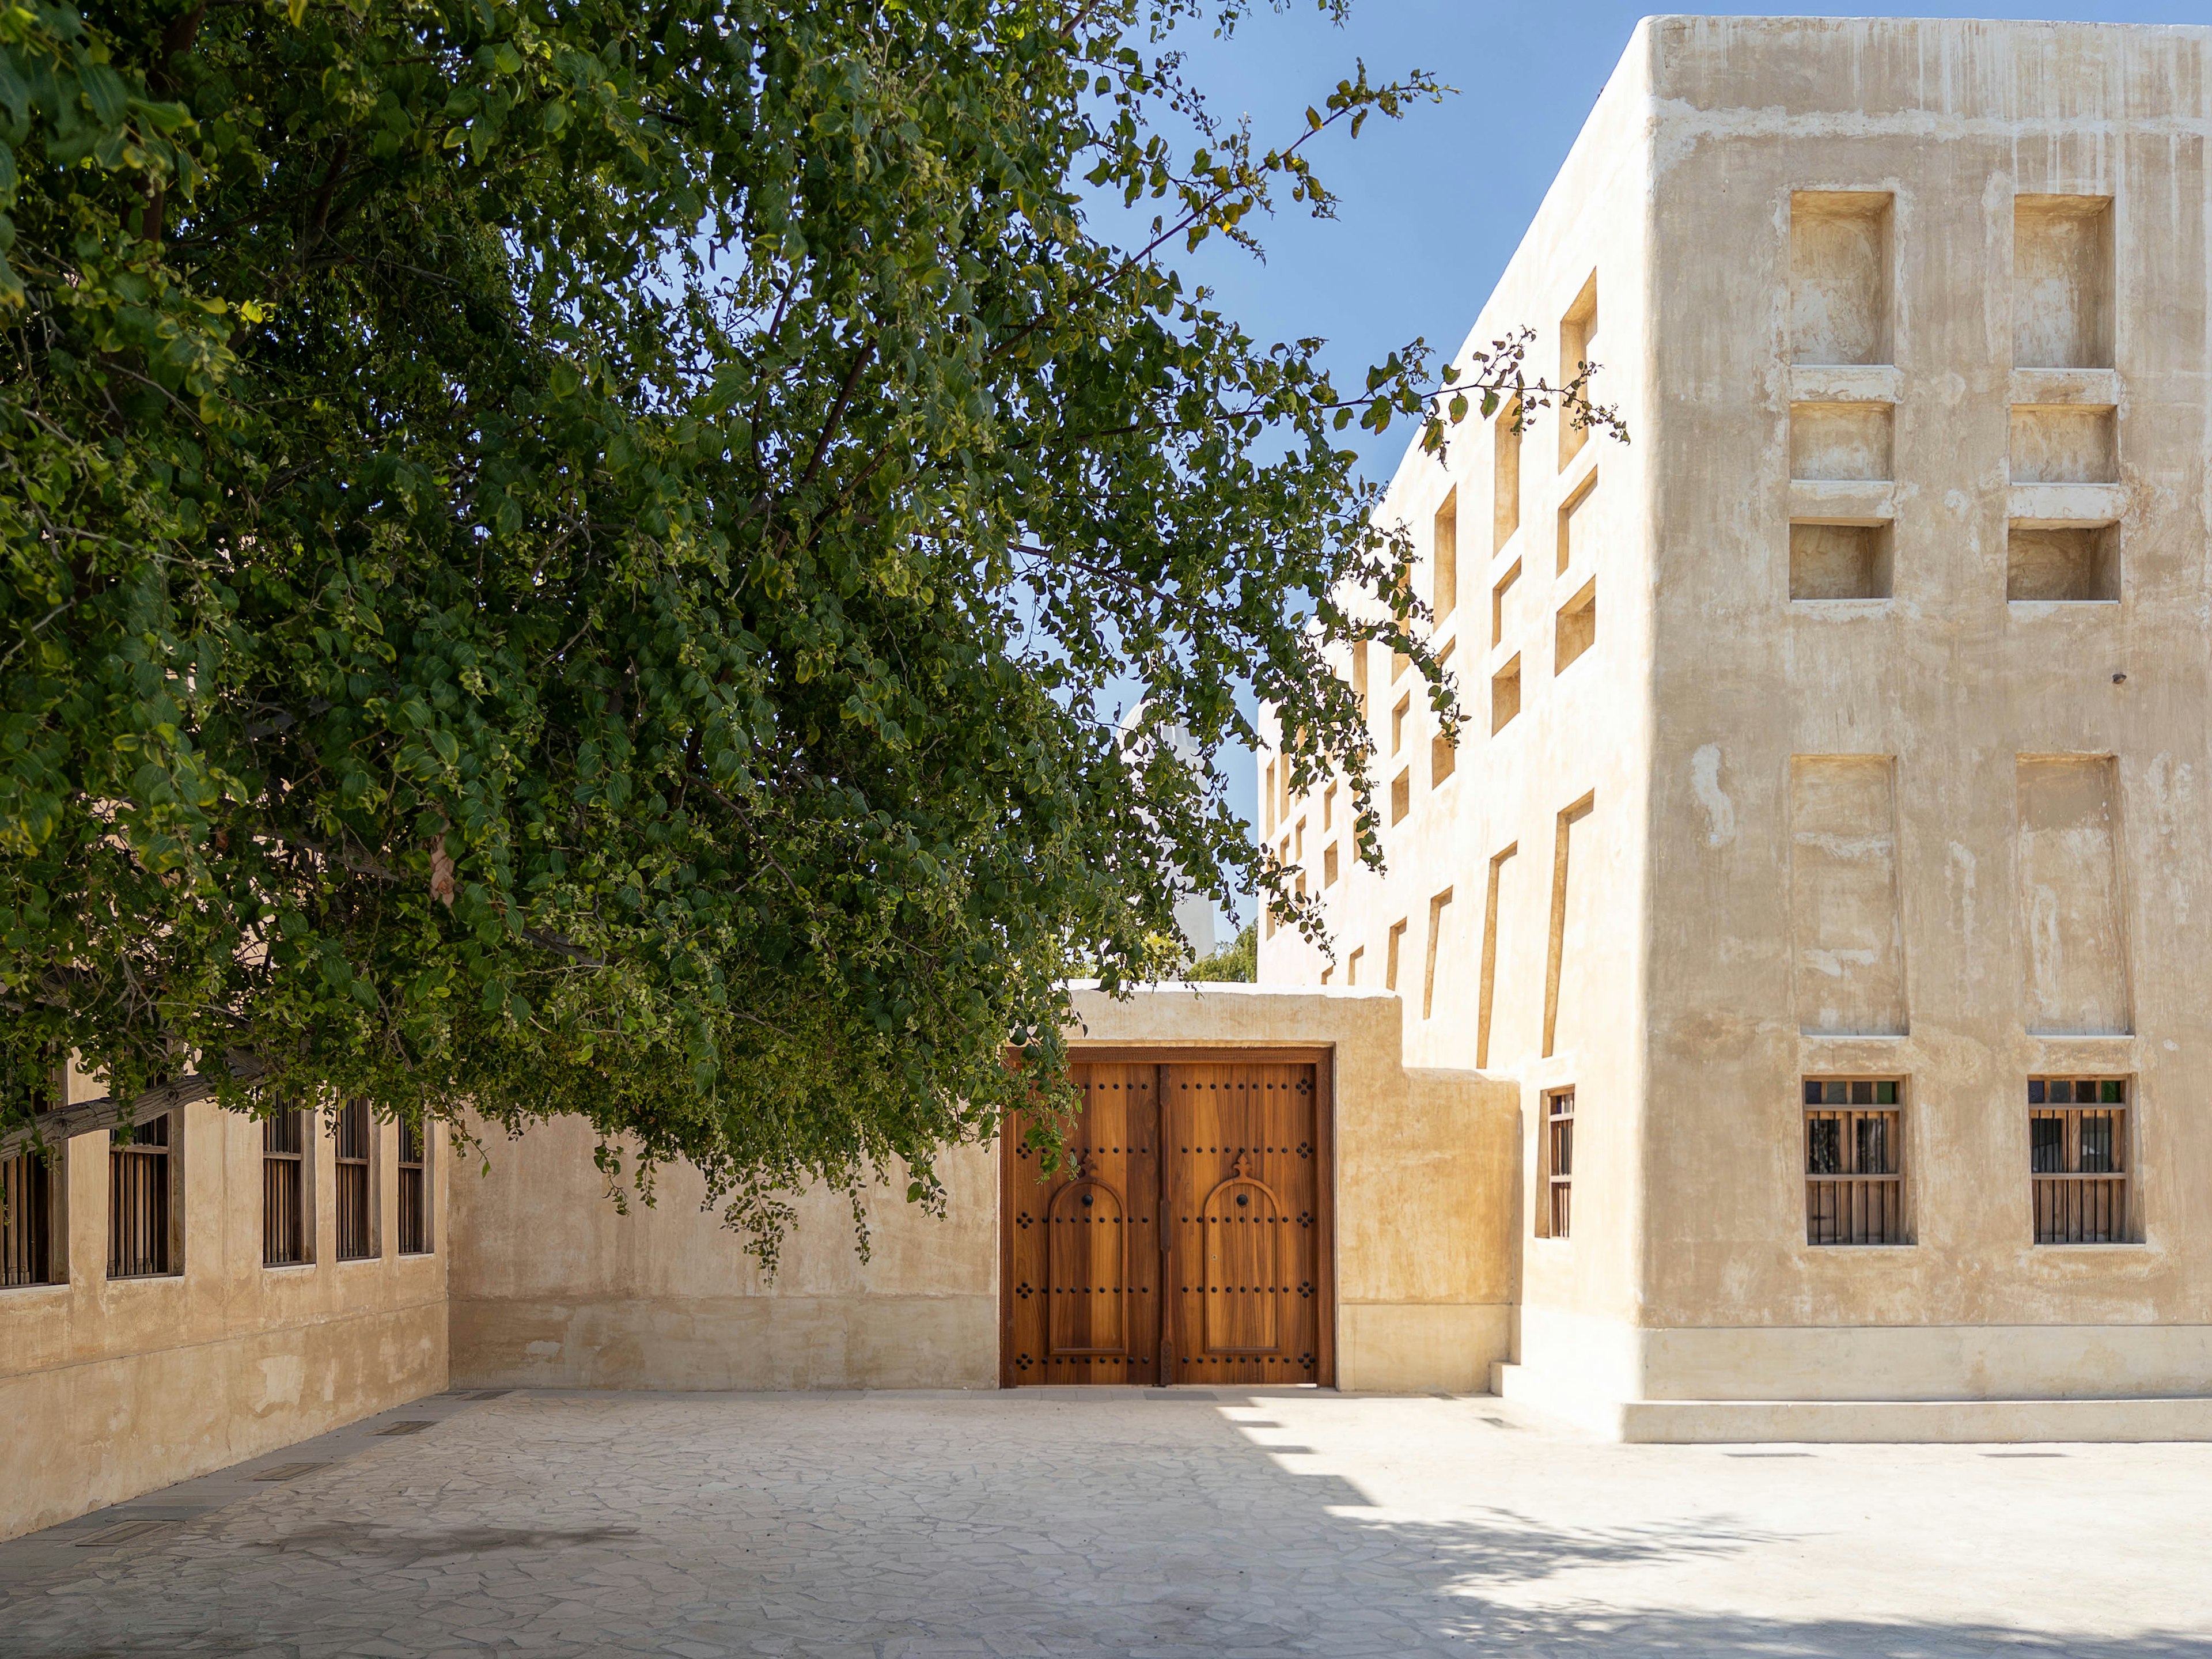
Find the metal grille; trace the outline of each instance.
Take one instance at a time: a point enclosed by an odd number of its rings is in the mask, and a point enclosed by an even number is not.
[[[398,1254],[424,1254],[429,1249],[427,1206],[426,1135],[422,1122],[402,1119],[398,1127],[398,1147],[397,1164]]]
[[[372,1206],[371,1154],[374,1124],[365,1103],[356,1101],[341,1107],[337,1114],[336,1144],[337,1256],[341,1260],[367,1259],[374,1255]]]
[[[2031,1176],[2035,1240],[2038,1243],[2103,1243],[2128,1242],[2131,1239],[2127,1168],[2127,1083],[2114,1078],[2031,1079],[2028,1084]]]
[[[43,1154],[27,1150],[0,1163],[0,1287],[41,1285],[52,1282],[52,1178]]]
[[[264,1263],[270,1267],[300,1264],[308,1260],[306,1215],[306,1136],[303,1111],[288,1109],[264,1121],[263,1181]]]
[[[1808,1243],[1814,1245],[1898,1244],[1905,1242],[1899,1080],[1894,1079],[1805,1079],[1804,1085]]]
[[[173,1271],[172,1213],[171,1115],[166,1114],[136,1127],[114,1131],[111,1146],[108,1276],[114,1279],[165,1275]]]
[[[1571,1090],[1555,1092],[1546,1097],[1546,1169],[1547,1179],[1548,1236],[1558,1239],[1570,1237],[1575,1093]]]

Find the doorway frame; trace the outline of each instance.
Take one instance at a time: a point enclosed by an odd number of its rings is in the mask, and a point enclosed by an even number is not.
[[[1316,1087],[1316,1157],[1322,1162],[1316,1188],[1323,1196],[1318,1219],[1318,1273],[1324,1304],[1317,1321],[1316,1387],[1334,1389],[1339,1307],[1335,1218],[1338,1198],[1334,1046],[1268,1043],[1077,1043],[1069,1045],[1069,1065],[1104,1064],[1153,1065],[1266,1063],[1313,1065]],[[999,1138],[997,1195],[999,1339],[999,1386],[1003,1389],[1053,1385],[1017,1382],[1013,1373],[1013,1242],[1011,1230],[1017,1162],[1012,1152],[1011,1137],[1003,1129]],[[1172,1313],[1164,1282],[1158,1308],[1164,1332]],[[1167,1106],[1164,1091],[1155,1090],[1161,1109],[1160,1133],[1164,1145]],[[1148,1383],[1082,1385],[1101,1387],[1176,1386],[1163,1377]]]

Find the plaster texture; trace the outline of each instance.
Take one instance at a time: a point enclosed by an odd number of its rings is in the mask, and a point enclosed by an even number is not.
[[[325,1133],[311,1136],[317,1261],[275,1269],[262,1266],[262,1126],[204,1103],[184,1109],[171,1148],[179,1162],[180,1271],[160,1278],[107,1279],[108,1137],[104,1132],[69,1141],[64,1163],[65,1283],[0,1290],[0,1413],[12,1428],[0,1441],[0,1537],[13,1536],[256,1455],[447,1386],[445,1189],[450,1155],[442,1145],[430,1147],[430,1254],[397,1255],[396,1127],[380,1125],[374,1168],[379,1255],[356,1261],[335,1260],[334,1146]]]
[[[695,1172],[665,1171],[653,1206],[607,1202],[586,1125],[557,1122],[488,1146],[490,1173],[458,1187],[453,1211],[452,1375],[457,1385],[666,1389],[994,1389],[999,1368],[999,1147],[963,1150],[944,1162],[949,1201],[942,1218],[922,1212],[890,1186],[866,1195],[869,1257],[859,1259],[850,1209],[826,1192],[805,1196],[775,1275],[765,1274],[709,1209]],[[1509,1348],[1514,1154],[1511,1091],[1470,1073],[1409,1072],[1401,1064],[1396,1000],[1388,995],[1211,985],[1156,987],[1122,1000],[1079,988],[1073,1050],[1182,1054],[1294,1048],[1327,1054],[1334,1111],[1338,1382],[1374,1389],[1478,1389]]]
[[[1440,754],[1422,694],[1380,652],[1362,669],[1377,738],[1388,874],[1351,866],[1344,799],[1289,799],[1266,752],[1267,833],[1326,900],[1335,960],[1279,928],[1261,941],[1263,983],[1390,983],[1393,959],[1412,1065],[1475,1067],[1519,1086],[1520,1260],[1513,1389],[1610,1421],[1746,1426],[1750,1403],[2023,1402],[2008,1416],[1953,1414],[1951,1433],[2032,1420],[2052,1432],[2099,1401],[2142,1430],[2198,1432],[2212,1389],[2212,1241],[2201,1195],[2212,1157],[2206,957],[2197,907],[2212,881],[2207,492],[2212,30],[1955,21],[1653,17],[1643,23],[1468,339],[1470,350],[1532,322],[1543,373],[1595,360],[1594,394],[1622,410],[1633,442],[1564,441],[1548,413],[1521,439],[1471,420],[1442,459],[1409,452],[1381,510],[1413,530],[1468,722],[1456,753]],[[2027,1082],[2084,1074],[2124,1082],[2127,1214],[2111,1243],[2037,1243]],[[1861,1245],[1810,1243],[1803,1079],[1887,1079],[1899,1085],[1899,1218]],[[1550,1237],[1542,1123],[1548,1091],[1572,1088],[1576,1103],[1569,1236]],[[1843,1409],[1793,1421],[1873,1421]]]
[[[431,1399],[393,1415],[429,1425],[410,1437],[335,1434],[282,1455],[316,1467],[269,1482],[275,1458],[0,1548],[0,1648],[23,1659],[77,1655],[568,1656],[1011,1656],[1530,1655],[1988,1656],[2030,1652],[2112,1659],[2211,1653],[2200,1529],[2212,1448],[1710,1447],[1597,1444],[1497,1401],[1238,1392],[1027,1389],[965,1396],[516,1394],[487,1402]],[[132,1515],[168,1516],[121,1544],[90,1546]],[[2083,1570],[2084,1520],[2094,1522],[2094,1569]]]
[[[490,1170],[456,1194],[453,1309],[453,1378],[465,1386],[638,1387],[666,1389],[995,1388],[997,1370],[997,1180],[994,1149],[963,1148],[941,1161],[948,1201],[941,1219],[906,1203],[902,1188],[868,1193],[869,1259],[860,1260],[851,1207],[824,1190],[803,1195],[775,1276],[765,1273],[715,1212],[705,1208],[703,1179],[688,1167],[660,1173],[655,1203],[617,1210],[592,1159],[592,1132],[579,1121],[540,1125],[519,1141],[486,1140]]]

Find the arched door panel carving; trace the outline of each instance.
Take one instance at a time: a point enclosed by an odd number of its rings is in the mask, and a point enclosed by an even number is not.
[[[1204,1253],[1203,1340],[1206,1353],[1221,1356],[1273,1355],[1280,1349],[1278,1297],[1292,1293],[1292,1287],[1281,1283],[1283,1207],[1267,1185],[1243,1173],[1249,1156],[1240,1150],[1232,1166],[1232,1176],[1215,1187],[1200,1208],[1200,1228]]]
[[[1127,1344],[1125,1310],[1127,1292],[1126,1209],[1119,1194],[1104,1182],[1084,1176],[1054,1192],[1048,1207],[1045,1236],[1048,1350],[1050,1356],[1126,1356]]]

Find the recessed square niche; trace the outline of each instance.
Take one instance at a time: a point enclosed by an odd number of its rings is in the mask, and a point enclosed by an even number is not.
[[[1893,406],[1882,403],[1808,403],[1791,404],[1790,434],[1790,475],[1792,479],[1811,481],[1885,481],[1893,478]]]
[[[2014,366],[2017,368],[2110,368],[2113,366],[2113,249],[2112,201],[2109,198],[2025,195],[2016,197],[2013,282]]]
[[[2010,421],[2010,481],[2016,483],[2100,483],[2118,482],[2115,410],[2110,407],[2021,404],[2012,407]]]
[[[2034,526],[2014,524],[2009,530],[2008,554],[2008,599],[2015,602],[2116,602],[2121,595],[2118,526]]]
[[[1890,598],[1893,591],[1892,529],[1887,525],[1793,522],[1790,527],[1790,595],[1792,601],[1819,601],[1879,599]]]
[[[1886,192],[1798,191],[1791,198],[1790,242],[1790,357],[1793,363],[1838,365],[1893,362],[1889,324],[1891,197]]]

